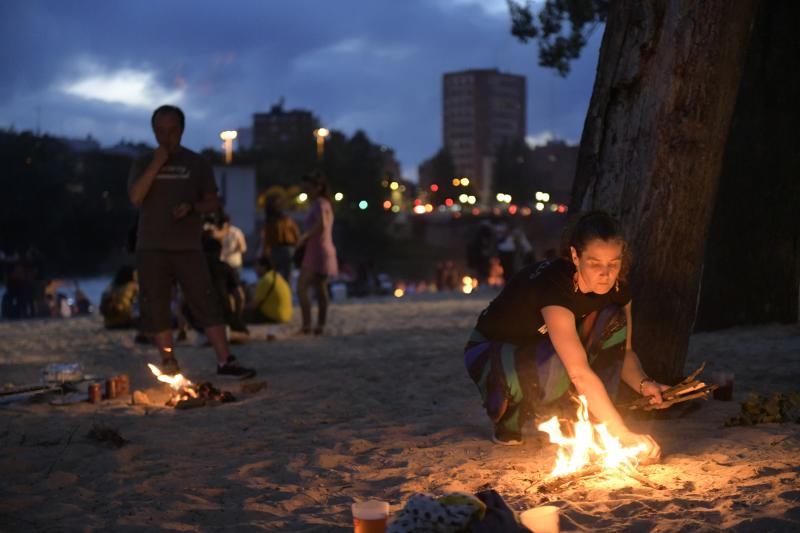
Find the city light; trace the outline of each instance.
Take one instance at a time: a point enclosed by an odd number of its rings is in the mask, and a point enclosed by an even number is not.
[[[498,193],[496,196],[497,201],[499,202],[506,203],[510,203],[512,200],[512,196],[509,194],[502,193]]]
[[[477,216],[480,215],[481,212],[479,208],[476,207],[471,210],[473,216]]]
[[[538,201],[544,202],[548,202],[550,200],[550,196],[549,193],[538,191],[535,194],[535,199]]]
[[[366,210],[368,207],[368,202],[364,200],[362,200],[358,203],[358,207],[362,210]]]
[[[387,210],[391,209],[392,205],[391,201],[387,200],[383,202],[383,207],[386,211]]]
[[[537,202],[535,205],[536,210],[539,211],[543,211],[544,209],[544,204],[541,202]]]
[[[468,202],[469,197],[467,194],[463,194],[463,193],[459,195],[459,202],[464,203]]]
[[[402,298],[404,295],[404,290],[401,288],[396,288],[394,291],[394,296],[397,298]]]
[[[220,138],[224,141],[223,145],[225,153],[225,163],[230,164],[232,160],[232,146],[233,140],[237,139],[237,131],[233,130],[228,130],[220,132]]]
[[[413,212],[416,214],[423,214],[427,211],[426,210],[425,206],[421,205],[416,205],[415,207],[414,205]]]
[[[427,204],[425,204],[424,208],[426,213],[429,213],[433,211],[433,205],[429,203]]]
[[[452,181],[453,186],[457,186],[456,187],[460,185],[460,179],[456,178],[455,177]]]
[[[399,187],[399,183],[395,181],[392,181],[389,186],[391,190],[397,190]]]
[[[449,198],[446,198],[444,204],[448,207],[452,206],[454,203],[453,199]]]
[[[300,193],[297,198],[300,203],[306,202],[307,198],[308,200],[308,195],[305,193]]]
[[[430,190],[433,192],[437,192],[439,190],[439,186],[437,184],[433,184],[430,186]]]
[[[509,206],[508,211],[509,214],[514,215],[516,214],[518,209],[516,205],[513,204]]]
[[[400,207],[398,205],[394,205],[391,207],[391,211],[394,213],[398,213],[400,211]]]
[[[460,181],[461,185],[466,187],[467,186],[468,186],[470,182],[469,178],[465,177],[462,177]]]
[[[550,211],[552,212],[556,212],[558,209],[558,205],[556,204],[551,204],[550,207]]]
[[[344,197],[343,193],[340,192],[336,192],[334,196],[335,201],[340,202]]]
[[[558,206],[558,212],[561,213],[565,213],[568,211],[568,207],[566,205],[562,204]]]
[[[472,195],[469,195],[467,200],[469,204],[473,205],[475,204],[477,200],[476,196]]]

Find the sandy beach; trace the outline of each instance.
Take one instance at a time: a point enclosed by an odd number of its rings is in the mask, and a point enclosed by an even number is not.
[[[275,343],[258,340],[232,347],[235,354],[269,384],[259,393],[241,393],[239,381],[216,377],[212,350],[179,343],[176,351],[185,375],[194,382],[208,380],[237,396],[238,402],[182,411],[162,406],[168,391],[150,375],[145,363],[158,361],[154,347],[134,344],[132,331],[105,331],[98,317],[0,323],[2,384],[34,383],[47,363],[79,361],[88,373],[102,375],[129,374],[132,386],[150,397],[151,405],[131,405],[127,399],[59,406],[31,402],[0,406],[0,531],[351,531],[350,505],[355,499],[384,498],[397,511],[411,494],[494,489],[518,512],[549,501],[561,508],[561,531],[799,531],[800,523],[800,425],[764,424],[748,427],[723,427],[749,393],[790,392],[800,384],[800,326],[773,325],[693,335],[686,372],[707,361],[706,381],[715,367],[735,372],[734,402],[698,401],[673,407],[669,419],[631,420],[632,428],[653,434],[664,450],[663,463],[640,468],[643,475],[666,489],[645,488],[633,481],[617,485],[590,479],[546,495],[532,489],[551,469],[555,450],[532,426],[522,447],[500,447],[489,442],[490,428],[475,388],[462,367],[462,347],[476,317],[492,296],[489,292],[472,295],[443,294],[404,299],[351,300],[331,307],[330,336],[287,338],[297,325],[252,327],[254,338],[264,339],[268,331],[280,337]],[[118,449],[87,437],[93,426],[113,427],[128,443]]]

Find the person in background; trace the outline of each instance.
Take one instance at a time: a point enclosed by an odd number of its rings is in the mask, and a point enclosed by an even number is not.
[[[318,305],[318,318],[313,333],[319,335],[324,333],[330,296],[328,289],[328,278],[338,273],[337,255],[332,236],[334,217],[327,180],[320,174],[309,174],[302,178],[304,189],[309,198],[310,206],[305,222],[305,231],[298,240],[298,246],[304,248],[300,274],[297,283],[297,293],[302,313],[302,325],[299,334],[311,334],[311,304],[309,296],[309,287],[314,286]]]
[[[256,267],[256,272],[258,276],[253,298],[247,303],[245,311],[245,318],[248,323],[284,323],[290,321],[292,316],[292,298],[291,289],[288,283],[274,267],[268,257],[263,256],[258,259]]]
[[[294,251],[294,247],[298,241],[300,232],[296,223],[282,211],[277,199],[273,198],[267,201],[265,208],[265,222],[261,232],[260,257],[268,256],[275,269],[287,282],[291,281],[292,258]]]
[[[177,281],[196,320],[203,328],[216,353],[218,374],[246,378],[254,376],[256,371],[241,366],[229,350],[221,307],[216,298],[210,297],[214,290],[201,246],[202,224],[201,214],[219,210],[220,203],[211,165],[200,155],[182,146],[181,141],[185,126],[185,114],[175,106],[161,106],[151,115],[151,124],[158,146],[154,152],[136,161],[132,167],[128,182],[128,193],[132,204],[139,209],[136,250],[141,296],[142,331],[152,336],[162,358],[161,369],[165,374],[177,374],[180,369],[174,354],[170,305],[173,283]]]
[[[518,272],[480,315],[465,348],[464,359],[468,373],[479,389],[487,414],[494,425],[493,442],[513,446],[522,442],[522,427],[537,415],[542,416],[566,398],[572,388],[587,399],[589,412],[626,445],[644,444],[649,459],[657,460],[661,451],[651,436],[634,433],[628,428],[612,402],[621,381],[655,404],[661,404],[661,391],[668,387],[647,377],[632,346],[631,295],[626,279],[629,259],[627,245],[618,222],[602,210],[582,214],[566,233],[564,257],[530,266]]]
[[[238,275],[241,271],[243,260],[243,255],[247,250],[247,245],[245,237],[241,229],[231,224],[229,215],[224,213],[221,220],[222,224],[219,235],[216,236],[220,240],[221,246],[220,259],[236,271]]]
[[[101,296],[100,312],[104,320],[104,328],[109,329],[118,329],[137,328],[139,319],[136,303],[139,291],[136,270],[130,266],[123,266],[116,273],[111,283]]]

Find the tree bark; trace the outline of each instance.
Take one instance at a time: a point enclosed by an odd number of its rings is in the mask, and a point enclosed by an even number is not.
[[[596,80],[582,136],[572,202],[573,211],[603,208],[621,220],[635,259],[630,279],[634,297],[633,344],[647,371],[663,382],[681,378],[689,337],[694,322],[703,256],[727,135],[736,100],[747,45],[757,0],[653,1],[622,0],[612,3],[602,44]]]
[[[798,321],[798,297],[800,241],[800,136],[796,133],[800,119],[800,71],[796,68],[800,52],[796,26],[800,16],[800,2],[762,2],[757,14],[723,162],[718,195],[711,223],[704,264],[696,330],[717,329],[737,325],[773,322],[794,323]]]

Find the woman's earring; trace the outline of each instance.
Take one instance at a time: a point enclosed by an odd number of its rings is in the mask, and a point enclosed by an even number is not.
[[[615,284],[615,288],[616,292],[619,292],[619,280],[617,280]]]
[[[579,289],[579,286],[577,278],[577,272],[573,278],[573,283],[574,293],[577,293]]]

